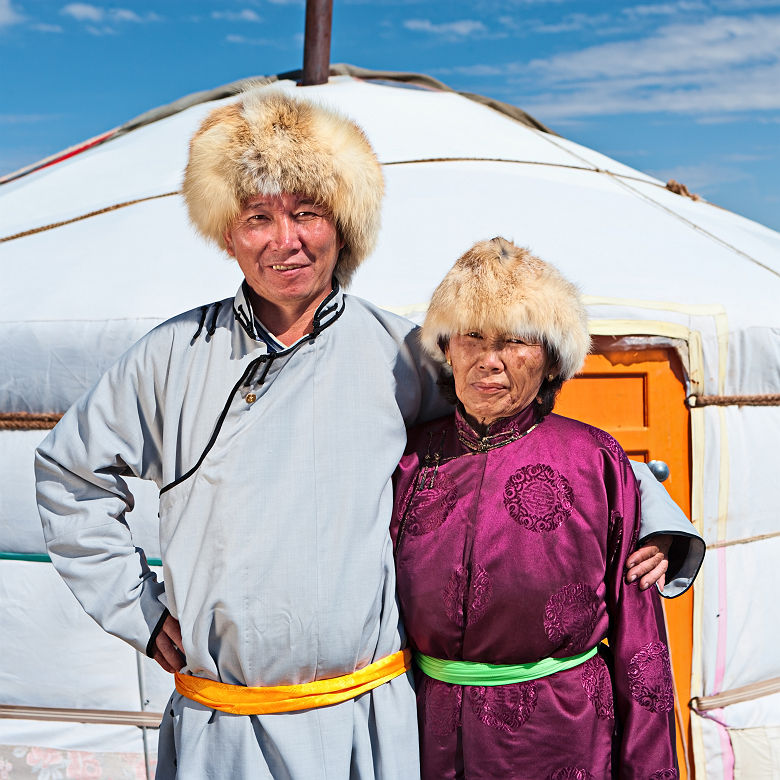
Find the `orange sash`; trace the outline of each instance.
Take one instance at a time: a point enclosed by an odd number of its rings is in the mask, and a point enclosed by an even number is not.
[[[228,684],[190,675],[175,673],[176,689],[180,694],[209,708],[240,715],[281,713],[325,706],[346,701],[374,688],[406,672],[411,666],[411,650],[405,649],[383,658],[351,674],[302,684],[261,687],[253,687]]]

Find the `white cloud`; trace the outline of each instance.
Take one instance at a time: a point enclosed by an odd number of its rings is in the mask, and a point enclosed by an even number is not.
[[[63,7],[60,12],[62,15],[70,16],[78,21],[102,22],[106,14],[104,9],[85,3],[72,3]]]
[[[25,17],[20,13],[16,11],[9,0],[0,0],[0,28],[23,22]]]
[[[130,9],[118,8],[106,8],[86,3],[68,3],[61,9],[60,13],[81,22],[87,22],[93,24],[142,23],[160,21],[161,17],[155,13],[151,12],[141,15]],[[91,27],[86,28],[94,34],[101,34],[114,32],[110,27]]]
[[[780,17],[735,18],[722,16],[713,18],[699,24],[676,24],[663,27],[654,35],[635,41],[624,41],[593,46],[579,51],[531,61],[529,68],[551,80],[559,82],[601,77],[674,73],[685,72],[703,74],[719,69],[764,61],[778,61],[780,49]]]
[[[261,22],[261,17],[254,11],[250,9],[246,9],[239,11],[215,11],[210,14],[213,19],[235,22],[251,22],[256,23]]]
[[[31,29],[36,31],[48,33],[62,33],[63,29],[60,25],[45,23],[35,23],[30,25]]]
[[[416,32],[422,32],[431,34],[450,39],[467,37],[476,33],[483,33],[487,32],[487,28],[481,21],[475,20],[463,20],[436,24],[427,19],[410,19],[403,22],[403,26],[407,29]]]
[[[514,98],[543,121],[612,114],[664,112],[695,115],[700,122],[705,117],[720,117],[747,111],[775,112],[780,110],[780,16],[718,17],[695,23],[665,25],[643,38],[603,44],[526,63],[510,62],[502,68],[516,87]]]
[[[665,16],[673,16],[682,13],[709,10],[706,4],[697,0],[678,0],[678,2],[640,5],[622,9],[622,14],[632,17]]]

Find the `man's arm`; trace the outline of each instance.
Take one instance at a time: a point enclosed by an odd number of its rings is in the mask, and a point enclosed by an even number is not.
[[[629,461],[639,484],[641,497],[641,522],[638,548],[627,560],[626,582],[632,582],[639,579],[641,588],[646,589],[657,582],[662,595],[667,598],[673,598],[685,592],[693,582],[699,570],[705,554],[705,543],[688,519],[671,498],[663,486],[656,479],[645,463]]]
[[[36,471],[38,502],[47,548],[53,564],[88,614],[105,629],[143,652],[164,612],[163,587],[149,567],[143,551],[135,545],[124,514],[132,509],[134,500],[126,482],[127,475],[159,480],[160,468],[161,418],[147,342],[136,346],[113,366],[88,395],[76,403],[36,450]]]

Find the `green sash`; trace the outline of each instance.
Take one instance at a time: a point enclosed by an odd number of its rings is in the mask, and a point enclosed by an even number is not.
[[[480,686],[494,686],[528,681],[551,675],[557,672],[569,669],[585,662],[598,652],[595,647],[578,655],[561,658],[548,657],[536,662],[521,664],[495,664],[437,659],[418,652],[414,654],[415,661],[421,670],[428,676],[441,681],[453,684]]]

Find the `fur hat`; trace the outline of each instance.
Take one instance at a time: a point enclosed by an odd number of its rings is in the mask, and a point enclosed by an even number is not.
[[[568,380],[579,370],[590,347],[586,312],[577,288],[563,277],[556,268],[503,238],[499,237],[473,245],[454,265],[434,291],[421,332],[421,340],[425,350],[437,360],[443,359],[443,346],[453,334],[477,330],[495,330],[507,334],[515,334],[544,344],[557,360],[557,367],[561,381]]]
[[[226,248],[223,235],[237,217],[245,200],[256,194],[272,195],[291,193],[306,195],[329,210],[345,245],[341,251],[335,273],[342,285],[346,285],[357,268],[374,247],[379,229],[384,185],[381,167],[364,133],[354,122],[329,109],[289,96],[277,89],[257,88],[244,94],[238,102],[215,109],[206,118],[190,142],[190,152],[183,183],[183,193],[191,220],[203,236]]]

